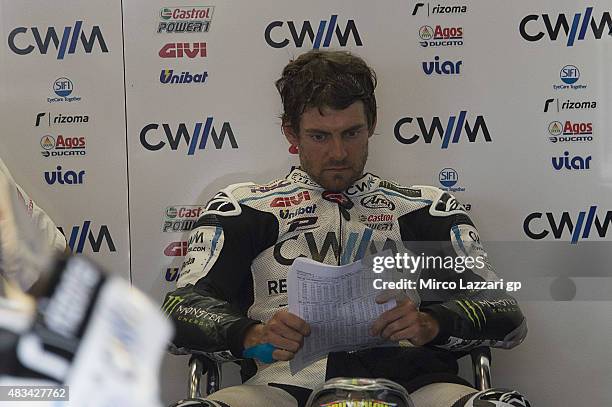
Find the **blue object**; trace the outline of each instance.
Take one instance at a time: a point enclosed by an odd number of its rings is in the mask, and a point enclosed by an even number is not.
[[[268,343],[262,343],[264,344],[259,344],[246,349],[243,353],[244,357],[257,359],[264,363],[270,363],[274,362],[272,355],[273,352],[276,348],[272,344]]]

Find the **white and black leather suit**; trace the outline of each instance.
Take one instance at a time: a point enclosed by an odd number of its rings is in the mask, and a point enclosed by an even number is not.
[[[292,261],[300,255],[333,265],[347,264],[361,258],[371,247],[371,243],[414,241],[440,242],[439,250],[453,256],[484,252],[475,227],[462,206],[448,193],[431,186],[404,187],[367,173],[341,194],[326,191],[299,168],[294,168],[286,177],[264,185],[250,183],[234,184],[217,193],[208,203],[206,211],[191,230],[188,249],[176,289],[167,295],[163,307],[175,324],[176,334],[173,342],[176,347],[204,352],[213,359],[233,360],[242,358],[244,334],[251,325],[267,321],[279,310],[287,305],[286,278]],[[528,328],[516,300],[502,290],[441,291],[421,295],[420,310],[431,314],[440,324],[439,335],[426,347],[433,350],[463,351],[479,345],[508,348],[518,345],[525,337]],[[251,360],[243,362],[243,370],[250,366],[251,373],[257,372],[249,384],[285,383],[311,389],[323,383],[325,376],[325,359],[291,377],[287,362],[276,362],[270,365],[254,364]],[[487,267],[458,273],[441,270],[434,276],[439,280],[460,278],[473,281],[498,280],[487,261]]]

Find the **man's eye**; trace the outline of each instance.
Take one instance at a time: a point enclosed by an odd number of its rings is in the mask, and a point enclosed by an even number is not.
[[[312,134],[311,136],[314,141],[323,141],[325,140],[327,136],[323,134]]]

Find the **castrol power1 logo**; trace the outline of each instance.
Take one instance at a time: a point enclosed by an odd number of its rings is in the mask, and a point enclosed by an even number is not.
[[[209,31],[214,9],[212,6],[184,6],[182,7],[163,7],[160,11],[160,21],[158,22],[157,33],[164,33],[168,34],[179,33],[200,33]]]

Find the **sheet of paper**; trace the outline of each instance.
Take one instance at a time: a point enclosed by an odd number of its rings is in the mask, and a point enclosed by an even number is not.
[[[366,348],[396,344],[369,335],[369,328],[378,316],[387,310],[395,307],[396,303],[393,299],[384,304],[376,304],[375,297],[382,292],[373,288],[371,275],[363,271],[364,267],[360,261],[342,266],[326,265],[307,258],[298,258],[294,262],[288,276],[288,305],[289,311],[299,316],[311,325],[311,335],[305,338],[303,347],[290,362],[291,373],[295,374],[303,368],[324,357],[330,352],[341,351],[351,351]]]

